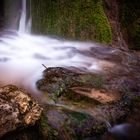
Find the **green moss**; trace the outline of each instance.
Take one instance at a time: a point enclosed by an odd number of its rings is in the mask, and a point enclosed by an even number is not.
[[[80,125],[84,124],[82,123],[84,122],[90,118],[91,118],[89,115],[78,112],[72,112],[70,113],[69,114],[69,118],[70,116],[71,120]]]
[[[65,84],[62,83],[58,88],[59,89],[55,89],[55,90],[51,97],[50,98],[55,102],[57,102],[58,99],[61,95],[65,89],[65,87],[66,89]]]
[[[94,87],[99,89],[102,88],[105,82],[105,78],[103,76],[99,75],[93,75],[95,76],[91,75],[85,75],[81,77],[81,82],[94,86]]]
[[[93,15],[93,19],[96,26],[97,34],[96,32],[97,38],[97,40],[103,43],[107,43],[110,44],[112,40],[112,35],[110,26],[106,16],[103,9],[102,2],[103,1],[99,1],[96,3],[96,7],[94,8],[95,12]]]
[[[39,122],[39,130],[41,138],[41,139],[46,140],[46,139],[49,140],[58,140],[58,132],[54,129],[48,124],[47,119],[44,115],[42,115]]]
[[[52,0],[54,1],[48,0],[32,0],[32,15],[33,27],[32,31],[35,33],[57,35],[67,38],[83,40],[95,40],[99,42],[110,44],[112,39],[111,29],[108,21],[103,9],[102,2],[102,0],[70,0],[72,1],[66,0]]]

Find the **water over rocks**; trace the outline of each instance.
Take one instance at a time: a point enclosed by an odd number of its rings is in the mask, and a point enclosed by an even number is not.
[[[43,101],[45,101],[42,106],[44,110],[42,116],[41,114],[42,110],[36,102],[25,93],[21,90],[14,86],[6,86],[1,88],[0,91],[1,111],[2,109],[1,118],[1,122],[2,126],[1,136],[10,131],[16,130],[16,131],[9,135],[5,135],[2,139],[7,140],[10,138],[13,140],[17,138],[17,139],[38,140],[38,139],[45,140],[57,140],[61,139],[66,140],[88,139],[96,138],[111,129],[111,125],[115,125],[129,120],[128,117],[132,115],[133,108],[136,109],[136,105],[140,98],[139,92],[140,87],[139,70],[138,60],[134,59],[133,63],[132,63],[126,59],[119,62],[125,62],[127,63],[122,63],[115,69],[105,69],[104,71],[96,72],[90,72],[84,71],[74,67],[49,67],[44,70],[42,79],[38,80],[36,84],[37,88],[43,93]],[[34,125],[37,120],[36,125],[31,128],[25,128],[26,126],[30,125]],[[21,127],[26,129],[17,132],[17,129],[17,128]],[[108,137],[108,135],[104,137]]]
[[[126,117],[132,115],[133,108],[138,108],[134,105],[139,101],[140,85],[140,58],[132,54],[132,53],[109,47],[103,46],[98,44],[85,42],[76,42],[54,39],[46,37],[30,36],[25,34],[13,35],[2,36],[0,45],[1,50],[0,67],[1,65],[0,74],[0,85],[13,84],[24,88],[27,90],[29,89],[30,93],[35,96],[38,95],[43,102],[44,114],[33,128],[25,129],[17,135],[17,131],[12,133],[12,138],[19,139],[36,140],[41,139],[67,139],[85,139],[103,134],[112,125],[125,121]],[[11,139],[10,134],[9,137],[2,137],[3,140]],[[41,77],[44,68],[42,64],[46,67],[43,73],[43,77]],[[38,90],[35,89],[37,85]]]

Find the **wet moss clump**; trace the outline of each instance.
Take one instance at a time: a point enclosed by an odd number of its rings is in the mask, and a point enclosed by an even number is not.
[[[68,110],[66,111],[65,109],[65,113],[68,115],[69,121],[69,125],[74,131],[78,139],[83,139],[87,137],[94,136],[94,135],[97,136],[104,133],[106,129],[106,126],[104,122],[102,121],[98,121],[97,119],[90,115],[85,113],[73,111],[68,111]]]
[[[42,140],[47,140],[45,139],[50,140],[58,140],[58,134],[57,130],[56,130],[49,125],[47,119],[44,115],[44,113],[41,117],[39,123],[38,121],[39,128],[40,136]]]
[[[61,36],[67,38],[71,39],[86,40],[95,40],[106,44],[110,44],[112,40],[112,35],[110,26],[107,18],[104,12],[103,6],[102,4],[102,0],[86,0],[88,1],[82,0],[70,0],[72,1],[66,0],[36,0],[32,0],[32,20],[33,24],[32,28],[32,32],[39,34],[45,34]]]
[[[82,124],[82,122],[87,121],[85,120],[90,119],[90,116],[89,115],[78,112],[72,112],[68,114],[70,115],[69,116],[71,119],[79,124]]]
[[[99,89],[103,88],[103,86],[105,83],[105,77],[104,77],[101,75],[89,75],[91,74],[87,75],[89,74],[81,76],[81,82],[84,84],[88,84],[86,85],[93,86],[95,88]]]

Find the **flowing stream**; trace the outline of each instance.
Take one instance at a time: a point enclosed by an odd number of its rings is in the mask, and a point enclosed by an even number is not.
[[[41,93],[36,89],[36,81],[42,77],[42,73],[44,69],[43,64],[47,67],[75,67],[80,69],[84,71],[97,72],[104,71],[104,65],[111,69],[117,65],[109,60],[111,59],[106,60],[102,59],[105,57],[112,58],[112,54],[113,54],[119,50],[111,48],[106,48],[98,44],[91,42],[86,42],[70,41],[62,39],[54,38],[47,36],[40,36],[29,34],[31,25],[31,19],[27,20],[27,9],[26,5],[27,5],[26,0],[22,0],[22,7],[20,20],[19,25],[19,31],[5,31],[1,33],[0,38],[0,85],[2,86],[10,84],[14,84],[18,86],[26,89],[36,96],[40,96]],[[109,130],[111,127],[110,123],[106,122]],[[94,49],[94,55],[91,53]],[[78,108],[74,108],[75,111]]]
[[[62,39],[54,38],[47,36],[41,36],[29,34],[30,27],[26,25],[32,20],[27,21],[26,16],[26,0],[22,0],[22,9],[21,16],[19,24],[19,31],[6,31],[1,33],[0,40],[0,85],[2,86],[10,84],[13,84],[25,89],[31,93],[35,97],[39,100],[44,103],[47,99],[36,89],[36,84],[37,80],[41,79],[43,70],[45,70],[44,66],[47,67],[68,67],[70,68],[75,67],[84,71],[95,72],[99,72],[104,71],[104,66],[111,68],[116,66],[112,61],[104,60],[104,57],[109,57],[116,52],[116,49],[108,48],[92,42],[86,42],[70,41]],[[92,108],[87,109],[82,109],[71,104],[65,105],[59,103],[55,106],[60,106],[75,111],[83,112],[87,113],[91,115],[95,115],[94,110],[92,113]],[[108,121],[105,120],[107,127],[111,127]],[[101,118],[103,119],[102,113]],[[49,101],[46,102],[49,104]]]
[[[31,20],[27,21],[27,9],[26,4],[27,6],[26,0],[22,0],[22,5],[21,16],[19,24],[19,30],[17,31],[6,31],[1,33],[0,40],[0,68],[1,66],[0,73],[0,85],[14,84],[36,92],[37,93],[36,89],[35,88],[35,84],[38,79],[41,78],[42,72],[45,68],[41,65],[43,64],[47,67],[54,67],[58,66],[69,67],[75,67],[80,68],[84,70],[95,71],[101,71],[102,69],[102,64],[101,60],[87,55],[87,54],[91,52],[89,51],[95,48],[98,48],[103,49],[99,45],[92,42],[86,42],[70,41],[59,39],[54,38],[47,36],[39,36],[28,34],[27,33],[30,29],[27,25]],[[108,54],[110,54],[115,50],[113,49],[109,50],[104,50],[105,52],[108,51]],[[106,62],[108,63],[113,66],[110,62]],[[87,52],[86,54],[83,52]]]
[[[31,18],[30,16],[28,20],[27,17],[27,0],[22,0],[22,1],[21,5],[22,3],[21,11],[21,15],[19,23],[19,28],[18,32],[21,33],[30,33],[31,29]],[[30,12],[29,15],[31,16]]]
[[[42,72],[45,68],[41,65],[43,64],[47,67],[57,67],[55,66],[71,67],[71,66],[83,69],[84,70],[95,71],[99,71],[103,68],[100,62],[101,60],[93,57],[88,56],[81,52],[87,51],[89,52],[92,48],[97,47],[97,45],[93,43],[79,42],[60,40],[52,38],[45,36],[39,36],[31,35],[23,33],[15,32],[5,32],[0,38],[0,75],[1,79],[0,80],[1,85],[10,84],[15,84],[21,86],[23,86],[28,89],[32,89],[33,86],[38,79],[41,78]]]
[[[102,60],[101,57],[110,56],[116,49],[109,49],[105,47],[95,43],[91,42],[86,42],[70,41],[62,39],[54,38],[47,36],[40,36],[29,34],[30,29],[28,25],[31,20],[27,21],[27,16],[26,0],[22,0],[22,5],[21,16],[19,24],[19,31],[6,31],[1,33],[0,40],[0,85],[2,86],[10,84],[13,84],[25,89],[32,93],[35,97],[39,97],[42,101],[42,95],[36,88],[36,81],[42,77],[42,73],[45,68],[42,66],[44,65],[47,67],[75,67],[84,71],[97,72],[103,71],[103,66],[106,65],[113,68],[115,64],[111,62],[106,60]],[[76,110],[82,112],[86,111],[81,109],[69,104],[70,105],[64,107],[72,110]],[[97,50],[98,57],[90,53],[94,50],[95,54]],[[62,104],[58,104],[58,106],[63,106]],[[90,112],[91,109],[87,111]],[[91,114],[92,116],[92,111]]]

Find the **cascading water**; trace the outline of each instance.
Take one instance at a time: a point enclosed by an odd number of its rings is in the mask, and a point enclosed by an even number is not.
[[[23,32],[23,34],[26,30],[26,0],[22,0],[22,5],[21,16],[19,24],[19,32]]]
[[[21,16],[19,24],[19,32],[15,31],[15,32],[11,31],[3,33],[0,39],[0,68],[1,66],[0,73],[0,84],[2,85],[11,84],[15,84],[30,90],[35,91],[35,84],[42,74],[43,69],[45,68],[41,65],[43,64],[47,67],[52,67],[59,66],[68,67],[72,66],[84,69],[85,70],[93,71],[98,71],[102,69],[102,62],[100,62],[100,59],[97,59],[92,56],[88,56],[87,54],[94,48],[98,47],[98,45],[93,43],[80,42],[68,41],[41,36],[36,36],[27,34],[26,31],[27,23],[29,24],[29,22],[27,22],[27,11],[26,4],[27,6],[26,0],[22,0],[22,9]],[[111,54],[111,50],[107,52]],[[87,52],[86,54],[84,53]]]
[[[28,21],[27,19],[27,0],[22,0],[21,16],[20,18],[19,25],[19,30],[17,30],[21,33],[25,33],[25,32],[29,33],[31,29],[30,30],[31,26],[31,21],[30,16]]]
[[[31,19],[27,20],[27,0],[22,0],[22,6],[21,15],[19,23],[19,30],[15,31],[6,31],[1,33],[0,40],[0,86],[8,85],[9,84],[13,84],[26,89],[34,95],[38,97],[42,96],[36,88],[36,81],[40,79],[42,75],[44,68],[42,65],[43,63],[47,67],[75,67],[80,69],[84,71],[97,72],[101,72],[105,70],[104,68],[108,68],[111,69],[116,66],[118,62],[116,64],[115,60],[118,60],[118,55],[115,55],[120,51],[116,49],[112,48],[108,48],[92,42],[86,42],[70,41],[53,38],[46,36],[38,36],[27,34],[30,30],[31,23]],[[78,111],[84,112],[85,110],[77,110],[79,109],[72,106],[68,106],[68,108]],[[105,122],[110,132],[111,128],[110,123],[105,120]],[[91,110],[86,110],[88,112],[92,114]],[[63,106],[60,104],[54,104],[59,106]],[[100,117],[104,117],[101,112]],[[67,108],[66,106],[63,107]]]

